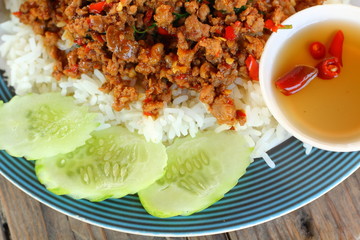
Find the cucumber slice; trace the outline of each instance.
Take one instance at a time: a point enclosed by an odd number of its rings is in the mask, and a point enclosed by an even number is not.
[[[140,135],[133,133],[122,127],[118,126],[94,132],[91,139],[83,146],[70,153],[36,161],[36,173],[41,183],[45,185],[50,191],[58,195],[66,194],[77,199],[85,198],[91,201],[100,201],[110,198],[120,198],[128,194],[133,194],[147,187],[158,179],[162,177],[167,161],[166,149],[164,145],[148,142]]]
[[[139,198],[144,208],[152,215],[157,217],[164,218],[180,215],[187,216],[206,208],[222,198],[230,190],[237,184],[238,180],[245,172],[250,163],[250,154],[252,150],[247,144],[242,136],[234,132],[223,132],[218,134],[210,132],[200,134],[195,138],[188,137],[176,140],[173,145],[167,147],[168,159],[168,163],[165,175],[149,187],[139,192]]]
[[[67,153],[86,143],[84,142],[91,137],[90,133],[100,124],[94,120],[97,115],[93,113],[88,113],[88,108],[84,106],[81,107],[76,105],[72,97],[65,97],[58,93],[48,93],[46,94],[31,94],[24,96],[16,96],[9,102],[4,104],[0,104],[0,149],[6,150],[11,155],[17,157],[25,157],[30,160],[53,156],[62,153]]]

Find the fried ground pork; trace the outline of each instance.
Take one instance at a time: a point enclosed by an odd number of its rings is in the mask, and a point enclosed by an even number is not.
[[[29,0],[22,4],[18,12],[13,14],[19,17],[22,23],[31,25],[36,33],[44,37],[45,46],[56,62],[53,74],[58,81],[64,76],[77,78],[84,73],[91,73],[96,69],[100,70],[105,76],[107,80],[100,89],[114,96],[113,108],[118,111],[128,107],[131,102],[139,100],[139,89],[145,92],[146,97],[143,101],[144,115],[156,117],[165,104],[171,102],[171,86],[176,83],[178,87],[198,91],[200,100],[208,105],[210,111],[220,124],[234,125],[238,122],[244,123],[246,116],[241,109],[237,109],[227,87],[240,77],[250,79],[249,69],[246,65],[247,58],[260,59],[266,41],[274,29],[267,26],[270,21],[272,26],[277,26],[284,20],[295,12],[314,5],[322,4],[323,0],[161,0],[117,0],[97,1],[75,0]],[[70,49],[65,51],[59,49],[57,43],[63,35],[73,40],[75,45]]]

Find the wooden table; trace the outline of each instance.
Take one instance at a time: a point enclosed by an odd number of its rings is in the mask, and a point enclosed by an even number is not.
[[[289,214],[269,222],[250,228],[218,235],[186,238],[171,238],[151,237],[134,235],[112,231],[90,225],[79,221],[64,215],[34,200],[22,192],[1,176],[0,177],[0,240],[10,240],[24,239],[39,240],[43,239],[80,240],[98,239],[135,240],[228,240],[258,239],[260,240],[273,239],[320,239],[331,240],[333,239],[360,240],[360,169],[344,182],[322,197],[304,207]]]

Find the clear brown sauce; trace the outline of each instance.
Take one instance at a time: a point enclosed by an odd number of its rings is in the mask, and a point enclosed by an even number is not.
[[[360,26],[345,22],[335,22],[327,21],[314,24],[300,31],[290,39],[287,42],[278,56],[276,69],[273,77],[274,81],[297,65],[306,65],[315,66],[319,61],[313,59],[310,54],[308,49],[310,44],[315,41],[319,41],[326,44],[327,50],[336,31],[341,29],[344,33],[345,39],[343,51],[343,60],[344,66],[339,77],[331,80],[314,79],[309,85],[296,94],[289,96],[285,96],[273,86],[280,105],[287,113],[291,121],[299,127],[303,132],[322,140],[326,139],[335,142],[344,141],[350,141],[360,136],[360,30]]]

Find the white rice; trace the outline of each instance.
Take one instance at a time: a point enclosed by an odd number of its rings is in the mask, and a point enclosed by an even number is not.
[[[228,130],[231,126],[223,125],[217,125],[216,120],[209,112],[206,106],[198,100],[198,93],[178,88],[174,84],[172,88],[173,101],[164,108],[159,117],[155,120],[142,114],[142,106],[141,101],[145,96],[140,96],[140,101],[130,104],[130,109],[117,112],[112,109],[113,97],[102,92],[98,89],[106,79],[100,71],[96,70],[90,75],[83,74],[80,79],[64,78],[57,82],[52,76],[54,60],[50,58],[43,46],[43,41],[41,37],[34,34],[31,27],[21,24],[16,17],[12,16],[9,21],[0,24],[0,57],[6,60],[6,65],[0,61],[0,67],[5,68],[9,83],[13,87],[18,95],[22,95],[32,92],[41,93],[57,91],[64,95],[73,95],[77,103],[81,105],[88,105],[91,111],[100,113],[99,120],[102,124],[98,129],[104,129],[114,125],[122,124],[132,131],[144,135],[148,141],[161,142],[171,141],[175,138],[188,135],[195,136],[198,131],[211,129],[217,132]],[[254,148],[251,158],[262,157],[270,167],[275,167],[275,164],[265,152],[287,139],[289,135],[274,119],[267,108],[262,98],[258,82],[246,81],[238,78],[230,87],[237,108],[244,109],[247,115],[247,121],[244,126],[236,125],[234,129],[244,136],[250,147]],[[5,7],[12,12],[18,11],[19,7],[23,0],[5,0]],[[73,44],[64,37],[58,45],[61,49],[67,49]],[[304,145],[307,154],[311,152],[311,146]],[[346,2],[337,0],[332,2]]]

